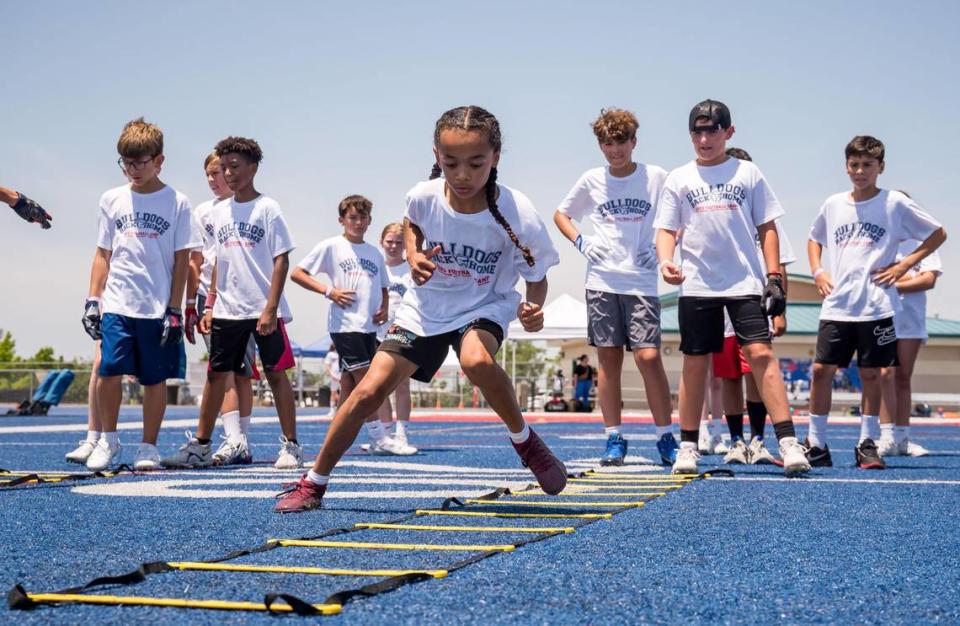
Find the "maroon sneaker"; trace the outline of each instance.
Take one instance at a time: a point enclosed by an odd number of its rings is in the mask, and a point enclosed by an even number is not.
[[[529,438],[521,444],[513,443],[514,447],[521,459],[523,465],[529,468],[535,476],[542,490],[549,495],[555,495],[559,493],[565,488],[567,481],[567,473],[564,464],[555,456],[544,442],[531,428]]]
[[[323,496],[326,490],[326,485],[318,485],[308,480],[306,475],[303,475],[298,483],[289,483],[289,490],[282,492],[278,497],[282,496],[280,500],[275,507],[275,512],[284,513],[302,512],[321,507]]]

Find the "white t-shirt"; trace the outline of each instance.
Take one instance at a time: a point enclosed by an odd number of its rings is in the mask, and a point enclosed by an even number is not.
[[[835,321],[873,321],[893,316],[900,308],[900,300],[895,287],[882,288],[872,281],[872,272],[895,262],[900,243],[905,240],[924,240],[939,228],[940,224],[911,199],[897,191],[880,190],[878,195],[868,201],[854,202],[848,192],[834,194],[828,198],[820,209],[808,237],[823,246],[828,255],[824,267],[830,274],[834,284],[833,292],[823,301],[820,319]]]
[[[101,311],[136,318],[162,318],[170,300],[176,251],[201,247],[200,235],[191,214],[191,208],[187,197],[168,186],[147,195],[131,191],[129,184],[106,191],[100,199],[97,247],[112,252],[105,288],[102,296]]]
[[[259,319],[268,300],[275,258],[293,250],[295,246],[278,203],[270,197],[262,195],[251,201],[239,203],[232,198],[216,203],[211,212],[211,219],[216,239],[217,294],[213,315],[216,319]],[[281,293],[277,316],[288,323],[293,319],[285,298]]]
[[[475,319],[486,318],[500,324],[506,337],[508,324],[514,319],[522,296],[516,290],[518,279],[537,283],[545,278],[548,269],[559,263],[559,258],[542,219],[526,196],[508,186],[498,185],[499,194],[497,202],[500,212],[522,245],[528,246],[535,260],[534,266],[528,266],[519,250],[488,209],[476,214],[458,213],[446,202],[442,178],[417,184],[407,195],[405,201],[405,217],[422,230],[426,248],[441,247],[441,251],[432,259],[438,266],[428,282],[407,291],[397,312],[395,324],[420,336],[431,336],[458,329]]]
[[[341,379],[341,372],[339,355],[337,351],[330,349],[324,359],[324,363],[330,377],[333,382],[339,382]]]
[[[328,333],[375,333],[379,329],[372,319],[382,302],[382,292],[389,284],[383,256],[378,248],[368,243],[351,243],[341,234],[321,242],[297,265],[313,276],[325,273],[337,289],[355,292],[355,301],[349,306],[344,308],[334,303],[330,304],[328,318]]]
[[[213,267],[216,257],[216,241],[213,226],[210,220],[210,215],[217,200],[209,200],[197,206],[194,210],[194,216],[203,242],[202,251],[203,260],[200,271],[200,280],[197,293],[205,298],[208,294],[211,280]]]
[[[780,265],[787,266],[793,263],[797,260],[791,243],[778,218],[774,223],[779,240],[780,260]],[[726,309],[724,309],[724,337],[735,336],[735,331]],[[757,250],[761,263],[765,265],[761,244],[759,233],[758,233],[755,240],[757,246]],[[770,323],[772,329],[772,319]]]
[[[907,339],[926,339],[928,335],[926,329],[926,312],[927,290],[908,293],[898,293],[900,300],[901,310],[895,314],[895,325],[898,338]],[[924,272],[933,272],[938,276],[942,274],[942,262],[937,252],[933,252],[910,270],[904,277],[913,277]],[[897,261],[914,252],[921,242],[916,240],[906,240],[900,243]]]
[[[389,301],[389,316],[387,322],[379,327],[378,332],[378,338],[383,341],[387,331],[394,320],[398,309],[407,290],[413,288],[414,284],[411,277],[410,267],[407,261],[394,266],[386,265],[386,270],[389,281],[388,289]]]
[[[587,262],[585,288],[602,292],[642,296],[657,296],[658,273],[653,224],[656,211],[656,204],[668,172],[660,167],[638,163],[634,173],[625,177],[614,177],[606,167],[594,168],[583,174],[558,207],[558,211],[578,222],[586,216],[593,229],[595,238],[611,252],[611,256],[601,263]]]
[[[683,232],[679,243],[681,269],[686,278],[680,286],[680,296],[725,297],[760,295],[764,287],[766,270],[756,253],[757,227],[784,215],[783,209],[757,166],[751,162],[730,158],[717,166],[703,167],[692,161],[670,172],[664,184],[654,226],[659,229]]]

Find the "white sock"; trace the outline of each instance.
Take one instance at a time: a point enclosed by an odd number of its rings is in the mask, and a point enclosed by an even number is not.
[[[249,434],[249,430],[251,422],[251,415],[245,416],[239,416],[239,423],[241,432],[245,435]]]
[[[119,446],[119,434],[116,431],[112,432],[103,432],[100,437],[105,440],[110,448],[113,449]]]
[[[880,423],[880,430],[881,434],[880,439],[883,440],[895,440],[894,430],[895,426],[891,423]]]
[[[681,449],[687,449],[697,451],[697,443],[695,442],[683,441],[679,444]]]
[[[307,480],[317,485],[324,486],[329,483],[329,475],[322,475],[318,474],[311,469],[307,474]]]
[[[709,433],[711,438],[716,439],[722,438],[721,437],[719,421],[711,419],[708,422],[708,427]]]
[[[93,430],[87,432],[86,441],[93,444],[96,444],[102,434],[98,431],[91,431]]]
[[[818,415],[810,414],[809,419],[808,434],[807,438],[810,446],[824,449],[826,445],[826,434],[828,415]]]
[[[239,411],[234,410],[222,414],[222,421],[224,432],[228,440],[235,441],[240,438],[242,432],[240,424],[240,416]]]
[[[510,438],[513,443],[518,444],[524,443],[529,437],[531,432],[528,425],[524,424],[523,430],[518,433],[508,432]]]
[[[909,438],[910,430],[910,426],[894,426],[893,431],[894,442],[900,443],[905,440]]]
[[[672,434],[672,428],[671,424],[666,426],[655,426],[656,435],[657,439],[661,438],[664,434]]]
[[[615,435],[621,435],[621,426],[615,426],[613,427],[606,427],[604,428],[606,436]]]
[[[862,443],[866,439],[871,439],[875,441],[879,438],[880,434],[879,420],[879,416],[863,415],[861,417],[861,429],[859,441],[858,443]]]
[[[710,421],[705,419],[700,421],[699,428],[699,437],[704,439],[710,436]]]
[[[407,429],[407,423],[404,421],[400,421],[398,420],[395,425],[395,433],[399,436],[405,436]]]
[[[366,424],[367,428],[368,434],[373,442],[381,442],[387,435],[383,426],[379,420],[375,420]]]

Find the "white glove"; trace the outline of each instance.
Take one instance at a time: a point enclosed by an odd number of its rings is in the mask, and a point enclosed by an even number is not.
[[[597,263],[602,263],[610,256],[611,252],[606,246],[589,238],[579,234],[574,244],[578,251],[586,257],[590,262]]]

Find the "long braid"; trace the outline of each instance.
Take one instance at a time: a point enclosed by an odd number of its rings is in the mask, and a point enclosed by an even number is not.
[[[485,193],[489,211],[500,226],[504,228],[512,242],[521,252],[526,263],[532,268],[535,264],[535,260],[529,248],[521,244],[518,238],[501,212],[500,212],[496,202],[497,188],[497,169],[493,167],[485,187]]]
[[[477,106],[461,106],[445,112],[436,123],[434,141],[438,147],[441,132],[448,129],[473,130],[485,133],[491,146],[496,153],[500,152],[502,143],[499,122],[489,111]],[[529,248],[521,243],[504,216],[499,210],[496,202],[497,188],[497,168],[492,168],[484,189],[489,211],[499,225],[504,229],[515,246],[522,252],[525,262],[531,267],[535,265],[535,260]],[[430,179],[438,178],[441,174],[441,169],[438,163],[434,163],[431,172]]]

